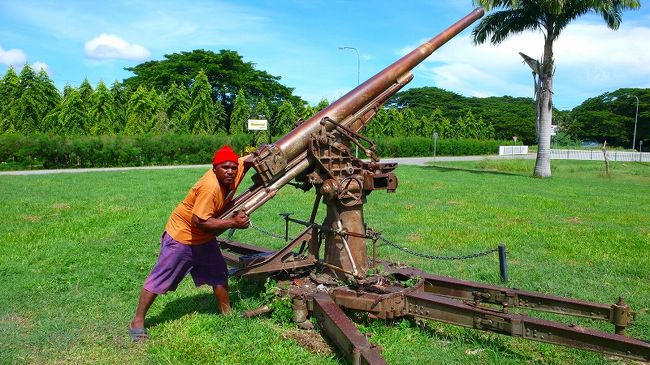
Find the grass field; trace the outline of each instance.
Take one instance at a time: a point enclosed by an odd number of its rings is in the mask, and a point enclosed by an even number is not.
[[[344,363],[336,355],[313,352],[299,344],[294,326],[266,318],[242,319],[241,311],[259,306],[261,286],[244,280],[230,280],[234,315],[219,316],[209,288],[195,288],[187,278],[176,292],[160,297],[149,311],[148,324],[152,338],[147,344],[132,344],[126,333],[142,283],[157,258],[159,239],[169,214],[203,172],[202,168],[24,176],[0,176],[2,224],[0,228],[0,363],[66,364],[77,363],[124,364],[128,363],[173,364],[335,364]],[[610,177],[603,176],[601,162],[553,161],[553,178],[544,180],[529,177],[533,161],[520,161],[447,163],[426,167],[403,166],[398,169],[399,187],[395,195],[378,191],[370,195],[364,212],[368,225],[409,249],[435,255],[460,255],[490,249],[503,242],[508,247],[510,279],[508,286],[612,304],[621,294],[639,314],[637,323],[628,329],[628,334],[650,341],[650,165],[632,163],[613,163]],[[422,331],[406,319],[388,323],[358,319],[360,329],[372,334],[371,341],[380,345],[389,364],[518,364],[522,363],[579,364],[605,364],[617,361],[598,354],[531,342],[430,322]],[[438,261],[411,256],[388,246],[379,246],[379,257],[409,264],[435,274],[499,284],[497,255],[462,261]],[[255,225],[282,234],[284,225],[278,213],[290,211],[307,220],[314,195],[288,187],[251,217]],[[283,242],[251,229],[237,232],[235,240],[279,248]],[[609,324],[592,324],[611,332]],[[591,324],[582,320],[570,320],[580,324]]]

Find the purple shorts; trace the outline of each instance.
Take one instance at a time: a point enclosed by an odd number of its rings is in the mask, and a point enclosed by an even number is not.
[[[161,247],[158,259],[154,267],[144,283],[144,289],[155,294],[163,294],[169,291],[174,291],[185,276],[190,272],[196,287],[206,284],[212,286],[227,286],[227,266],[215,238],[203,244],[197,245],[187,245],[175,240],[165,232],[161,238]]]

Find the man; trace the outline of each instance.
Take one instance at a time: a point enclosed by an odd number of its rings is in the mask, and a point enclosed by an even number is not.
[[[228,146],[224,146],[215,153],[213,160],[213,166],[190,190],[186,197],[172,212],[161,239],[161,248],[157,262],[143,285],[135,315],[129,327],[129,335],[135,342],[149,338],[144,325],[146,313],[157,296],[176,289],[181,280],[190,272],[196,287],[206,284],[212,286],[215,297],[218,302],[221,313],[228,313],[230,309],[227,281],[227,267],[216,239],[216,234],[231,228],[247,228],[251,222],[245,213],[241,212],[224,219],[217,218],[223,208],[232,198],[245,173],[244,161],[245,157],[241,158]]]

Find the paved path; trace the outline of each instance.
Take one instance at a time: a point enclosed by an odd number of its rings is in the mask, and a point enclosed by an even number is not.
[[[76,173],[91,172],[114,171],[147,170],[190,168],[208,168],[212,165],[186,165],[164,166],[150,166],[128,167],[96,168],[60,169],[38,170],[2,171],[0,171],[0,175],[37,175],[63,173]],[[394,162],[405,165],[414,165],[423,166],[429,163],[448,161],[475,161],[485,159],[506,159],[519,158],[534,159],[536,154],[526,154],[528,155],[504,156],[493,155],[471,156],[439,156],[434,159],[433,157],[417,157],[395,158],[383,158],[379,161],[386,163],[390,163]]]

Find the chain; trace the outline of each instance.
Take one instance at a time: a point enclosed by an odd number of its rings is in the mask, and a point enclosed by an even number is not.
[[[404,247],[400,246],[394,242],[387,239],[381,236],[381,232],[377,232],[369,228],[367,230],[367,237],[376,240],[380,240],[385,243],[392,247],[412,255],[424,258],[439,260],[461,260],[475,258],[488,255],[498,251],[498,248],[488,250],[471,254],[454,256],[441,256],[424,254],[416,252]]]
[[[251,220],[250,225],[250,227],[273,238],[280,239],[284,241],[285,239],[284,235],[280,235],[269,231],[265,229],[255,225],[254,225]],[[289,237],[290,242],[292,240],[294,239],[291,237]]]
[[[370,228],[367,228],[366,239],[378,240],[392,247],[412,255],[424,258],[439,260],[460,260],[476,258],[488,255],[497,252],[498,248],[491,249],[471,254],[454,256],[444,256],[423,254],[398,245],[398,244],[381,236],[381,232],[376,231]],[[285,240],[284,236],[272,232],[256,225],[251,222],[250,227],[264,234],[277,239]],[[289,241],[293,241],[293,237],[289,237]]]

